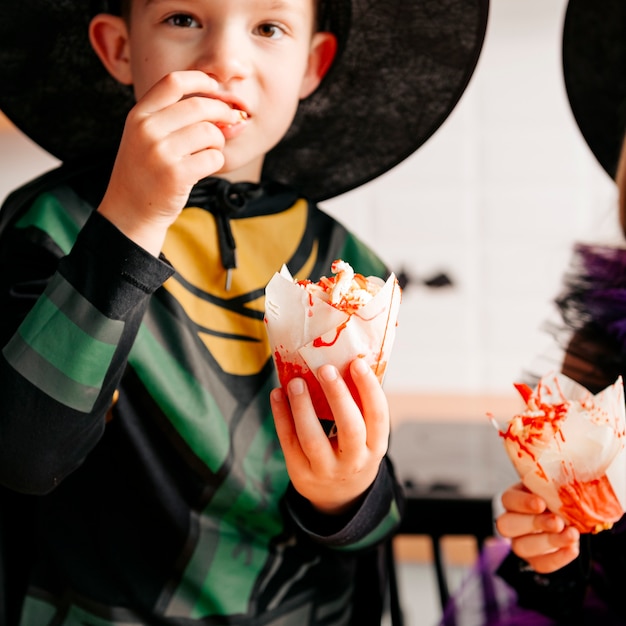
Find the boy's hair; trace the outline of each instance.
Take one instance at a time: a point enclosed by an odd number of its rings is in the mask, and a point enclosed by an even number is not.
[[[128,20],[130,13],[131,0],[108,0],[107,3],[108,12],[114,15],[123,17],[126,20]]]
[[[315,0],[314,6],[316,25],[316,30],[319,32],[324,31],[328,31],[332,32],[332,26],[329,14],[329,5],[332,4],[332,0]]]

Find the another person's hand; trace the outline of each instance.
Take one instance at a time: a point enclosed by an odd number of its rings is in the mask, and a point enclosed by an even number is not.
[[[184,207],[192,187],[201,179],[218,171],[224,164],[223,149],[226,140],[219,127],[243,121],[240,113],[219,99],[210,96],[218,91],[218,83],[201,71],[181,71],[166,75],[141,97],[128,115],[110,181],[99,211],[127,236],[156,256],[159,252],[167,230]]]
[[[341,514],[354,505],[375,480],[382,459],[387,451],[390,425],[387,399],[377,378],[365,361],[357,357],[351,364],[350,373],[359,395],[362,411],[335,367],[327,364],[321,367],[318,376],[334,416],[338,436],[329,438],[325,433],[316,414],[304,380],[299,378],[289,381],[287,395],[280,388],[273,390],[270,398],[277,431],[286,460],[287,470],[295,489],[319,511],[330,514]]]
[[[570,563],[578,556],[580,548],[580,533],[575,527],[566,525],[561,517],[547,510],[545,500],[530,492],[520,482],[504,491],[501,499],[505,512],[496,519],[497,530],[502,536],[511,539],[511,550],[519,557],[525,560],[535,572],[546,574],[554,572]]]

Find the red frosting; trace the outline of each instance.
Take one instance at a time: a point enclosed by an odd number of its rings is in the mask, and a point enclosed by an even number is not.
[[[622,516],[623,510],[612,488],[608,476],[604,475],[600,478],[585,482],[575,481],[562,485],[558,492],[563,507],[557,512],[582,533],[596,533],[609,528]]]

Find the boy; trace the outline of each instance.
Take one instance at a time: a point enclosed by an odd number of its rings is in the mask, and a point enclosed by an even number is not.
[[[449,114],[472,72],[484,34],[486,3],[480,2],[442,20],[447,30],[436,35],[452,44],[460,27],[468,23],[471,44],[438,61],[444,96],[413,92],[416,60],[433,65],[436,55],[418,55],[414,47],[423,45],[414,8],[340,2],[313,4],[312,0],[133,0],[117,10],[88,11],[82,2],[23,2],[5,22],[3,64],[15,72],[0,106],[23,130],[65,162],[62,169],[11,196],[5,209],[11,220],[0,247],[0,306],[11,319],[2,331],[0,422],[0,482],[12,491],[29,493],[35,524],[20,624],[294,624],[378,623],[381,605],[373,595],[357,606],[361,553],[387,539],[399,520],[401,495],[386,457],[390,418],[385,397],[372,372],[357,359],[351,367],[362,410],[334,368],[325,365],[319,373],[340,434],[335,441],[325,437],[301,379],[278,390],[263,326],[263,287],[284,262],[296,277],[317,279],[336,257],[345,259],[363,274],[388,274],[382,262],[310,200],[333,196],[381,173],[415,150]],[[389,67],[403,72],[402,102],[384,109],[380,102],[393,97],[371,66],[360,76],[355,61],[363,59],[362,43],[377,65],[384,49],[365,36],[374,25],[399,43]],[[81,47],[87,23],[90,43],[108,76],[102,76]],[[352,120],[374,125],[378,138]],[[42,57],[33,62],[28,36]],[[41,107],[54,119],[40,123]],[[332,131],[336,116],[345,128]]]

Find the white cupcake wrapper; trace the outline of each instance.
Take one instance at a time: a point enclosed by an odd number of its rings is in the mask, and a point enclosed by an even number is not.
[[[515,418],[499,429],[504,439],[506,451],[523,483],[533,492],[542,497],[550,510],[561,515],[584,531],[593,532],[608,527],[622,515],[626,506],[626,422],[623,385],[621,377],[613,384],[594,396],[588,390],[562,374],[552,373],[543,377],[533,392],[533,397],[543,404],[554,405],[569,401],[568,411],[557,432],[553,434],[549,428],[543,431],[544,436],[531,441],[506,434]],[[603,522],[592,528],[594,513]],[[520,414],[532,415],[529,411]]]
[[[266,288],[266,301],[265,322],[271,348],[280,376],[283,368],[278,365],[288,363],[305,372],[311,372],[314,377],[321,364],[332,363],[344,376],[350,362],[357,357],[365,359],[382,383],[395,337],[401,296],[401,291],[394,273],[385,281],[374,276],[367,279],[372,282],[379,282],[381,289],[373,298],[351,315],[337,309],[295,283],[287,268],[283,266],[272,278]],[[283,376],[282,384],[287,383]]]

